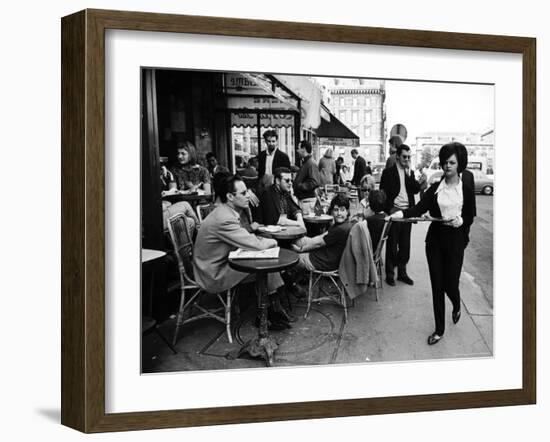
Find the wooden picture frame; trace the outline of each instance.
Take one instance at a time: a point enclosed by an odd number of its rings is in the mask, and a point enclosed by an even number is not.
[[[331,417],[530,404],[536,401],[536,77],[536,40],[532,38],[316,24],[98,10],[84,10],[62,19],[62,409],[61,414],[62,424],[86,432],[98,432]],[[523,70],[523,157],[530,160],[523,162],[523,314],[522,358],[523,378],[522,387],[518,389],[293,403],[109,414],[105,412],[105,80],[105,33],[107,29],[203,34],[428,48],[485,51],[521,54]]]

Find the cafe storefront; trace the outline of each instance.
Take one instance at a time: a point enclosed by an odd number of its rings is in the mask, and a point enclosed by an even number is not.
[[[292,164],[295,160],[295,154],[299,138],[301,123],[301,98],[270,74],[226,73],[224,77],[224,90],[227,101],[226,115],[229,123],[230,157],[233,161],[229,165],[232,170],[236,170],[251,158],[257,156],[265,147],[263,143],[263,133],[268,130],[275,130],[278,135],[278,148],[289,156]]]

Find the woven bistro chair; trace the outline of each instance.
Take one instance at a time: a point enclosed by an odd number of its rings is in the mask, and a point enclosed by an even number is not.
[[[197,205],[196,211],[197,210],[198,219],[201,224],[205,218],[217,207],[214,203],[209,203],[211,204]]]
[[[235,290],[231,289],[222,294],[210,294],[203,290],[192,278],[192,262],[193,244],[183,214],[178,214],[168,219],[168,230],[177,260],[180,278],[180,300],[173,340],[173,345],[177,343],[180,327],[185,324],[205,318],[211,318],[225,324],[228,341],[233,343],[231,328],[231,309]],[[214,307],[205,305],[204,301],[212,300],[212,296],[216,296],[221,304]],[[189,315],[184,319],[185,314]]]
[[[344,322],[347,323],[347,305],[345,288],[340,280],[338,269],[331,271],[314,270],[309,272],[308,305],[304,317],[306,320],[313,302],[321,303],[323,301],[327,301],[342,306],[344,310]],[[322,286],[322,280],[327,280],[331,282],[332,286],[336,287],[337,293],[332,292],[325,290]],[[317,295],[314,297],[314,290],[316,285],[318,285]]]

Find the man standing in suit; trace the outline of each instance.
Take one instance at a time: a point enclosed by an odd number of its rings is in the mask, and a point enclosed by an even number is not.
[[[420,185],[416,180],[410,166],[411,151],[408,145],[402,144],[396,149],[396,164],[384,170],[381,178],[380,187],[386,194],[385,212],[389,214],[413,207],[415,203],[414,195],[420,191]],[[405,222],[396,222],[392,224],[386,245],[386,281],[388,285],[395,286],[394,273],[394,267],[398,268],[398,280],[410,285],[414,284],[413,280],[408,276],[406,268],[410,255],[410,245],[411,223]]]
[[[354,174],[351,183],[356,186],[360,186],[361,180],[366,174],[367,166],[364,158],[359,155],[357,149],[351,149],[351,157],[355,160],[354,167]]]
[[[278,133],[274,130],[267,130],[263,135],[267,148],[267,149],[260,152],[259,156],[258,179],[261,179],[265,174],[273,175],[273,171],[278,168],[283,167],[290,168],[290,160],[286,154],[278,149]]]

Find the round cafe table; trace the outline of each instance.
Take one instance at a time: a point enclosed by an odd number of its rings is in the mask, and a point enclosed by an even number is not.
[[[268,304],[267,281],[267,274],[269,273],[281,271],[295,265],[299,261],[298,254],[290,250],[281,248],[279,254],[279,258],[253,259],[229,259],[229,266],[235,270],[247,273],[252,273],[256,275],[255,290],[258,298],[260,311],[260,324],[258,337],[247,342],[238,352],[236,358],[247,352],[251,357],[263,357],[266,361],[268,367],[272,366],[274,362],[274,353],[278,346],[274,338],[269,336],[268,332],[267,315]]]
[[[172,351],[175,355],[177,352],[174,348],[160,331],[156,321],[153,317],[153,298],[155,290],[155,279],[156,267],[166,255],[165,251],[142,248],[141,252],[142,270],[142,279],[143,283],[142,292],[142,296],[146,297],[147,312],[142,315],[142,334],[144,335],[152,330],[159,336]]]

